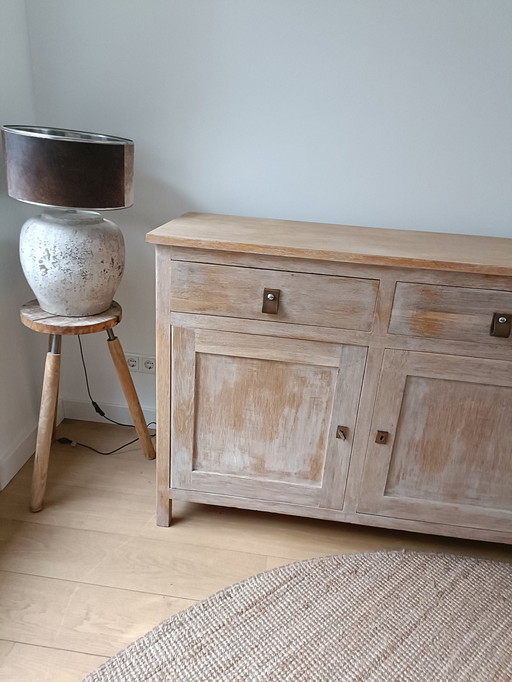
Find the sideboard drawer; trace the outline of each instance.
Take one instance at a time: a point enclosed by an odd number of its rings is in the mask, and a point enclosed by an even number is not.
[[[171,270],[171,311],[182,312],[320,326],[366,331],[371,329],[379,284],[378,280],[315,274],[308,274],[219,265],[174,261]],[[268,293],[265,289],[274,290],[272,304],[265,313],[262,309]]]
[[[512,336],[502,337],[491,335],[491,327],[495,313],[509,321],[512,316],[512,292],[495,290],[397,282],[389,329],[389,333],[482,343],[511,344]]]

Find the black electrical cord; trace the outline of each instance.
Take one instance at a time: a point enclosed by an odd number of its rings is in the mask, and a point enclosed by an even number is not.
[[[100,451],[96,449],[91,446],[81,443],[65,437],[62,437],[56,440],[62,444],[68,444],[72,446],[80,446],[91,450],[99,454],[104,455],[108,455],[113,454],[126,447],[134,443],[139,440],[138,438],[134,439],[127,443],[111,451],[106,452]],[[156,422],[151,422],[146,426],[156,425]],[[153,437],[157,434],[156,433],[150,436]]]
[[[87,371],[83,351],[80,335],[77,335],[82,363],[84,371],[86,385],[89,398],[96,412],[105,419],[119,426],[134,428],[134,426],[130,424],[126,424],[118,422],[109,418],[92,397],[90,389]],[[126,443],[111,451],[105,452],[98,450],[92,446],[64,437],[62,437],[56,440],[62,444],[69,444],[73,446],[81,446],[102,455],[108,455],[113,454],[126,447],[138,441],[140,438],[136,438]],[[152,421],[145,425],[148,427],[155,423],[156,426],[156,422]],[[156,433],[151,436],[154,437]]]
[[[105,412],[100,408],[96,401],[94,401],[91,394],[86,366],[83,351],[80,335],[77,335],[80,351],[81,359],[83,367],[85,378],[86,385],[89,398],[96,412],[105,419],[117,425],[127,427],[133,427],[133,425],[121,423],[114,420],[106,416]]]
[[[126,447],[136,442],[139,439],[137,438],[111,451],[106,452],[100,451],[90,446],[80,442],[74,441],[66,437],[62,437],[57,439],[59,443],[64,444],[69,444],[73,446],[80,446],[86,448],[95,452],[102,455],[108,455],[113,454]]]

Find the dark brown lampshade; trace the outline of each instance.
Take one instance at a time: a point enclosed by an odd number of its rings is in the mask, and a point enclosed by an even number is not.
[[[29,126],[7,125],[2,128],[8,192],[9,196],[24,202],[45,206],[98,210],[125,208],[133,204],[133,174],[134,142],[129,139],[93,133],[55,128]]]

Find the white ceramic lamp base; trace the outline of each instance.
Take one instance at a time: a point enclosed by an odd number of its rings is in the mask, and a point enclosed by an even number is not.
[[[25,221],[20,236],[20,259],[25,276],[43,310],[56,315],[73,316],[87,316],[101,313],[109,308],[123,274],[125,253],[122,231],[112,221],[106,220],[98,213],[90,211],[47,209],[40,215]]]

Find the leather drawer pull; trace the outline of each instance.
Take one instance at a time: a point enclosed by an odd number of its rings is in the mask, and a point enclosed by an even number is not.
[[[265,288],[263,294],[262,313],[273,314],[278,314],[280,295],[280,289],[271,289]]]
[[[386,444],[388,440],[390,434],[386,431],[382,431],[378,430],[376,435],[375,442],[378,444]]]
[[[336,438],[343,440],[346,440],[348,436],[348,431],[349,431],[348,427],[344,426],[337,426],[336,433]]]
[[[512,314],[504,313],[494,313],[490,332],[491,336],[506,338],[510,337],[511,333],[512,323]]]

